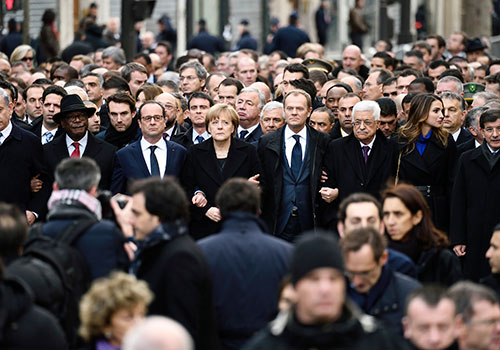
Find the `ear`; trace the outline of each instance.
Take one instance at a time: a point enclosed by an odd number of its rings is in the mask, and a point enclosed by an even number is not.
[[[379,232],[383,235],[385,234],[385,225],[383,220],[381,220],[379,228]]]
[[[337,226],[337,228],[340,238],[343,238],[345,233],[345,230],[344,223],[340,221],[338,221]]]
[[[409,320],[408,316],[404,316],[401,321],[402,323],[404,334],[404,338],[408,338],[407,339],[411,338],[411,329],[409,326]]]
[[[54,191],[58,191],[59,189],[55,181],[54,181],[52,186],[53,190]]]
[[[94,197],[97,197],[98,195],[98,191],[97,186],[93,186],[89,189],[88,193]]]
[[[382,266],[386,264],[388,260],[388,253],[387,249],[385,249],[382,255],[379,260],[379,265]]]
[[[412,222],[414,226],[418,225],[421,221],[423,217],[423,214],[421,210],[420,210],[415,214],[414,214],[412,218]]]

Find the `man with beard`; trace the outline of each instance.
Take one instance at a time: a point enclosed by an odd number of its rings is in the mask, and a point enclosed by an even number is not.
[[[106,104],[109,111],[110,125],[108,129],[97,134],[97,137],[115,146],[120,149],[140,138],[141,132],[137,122],[135,103],[134,99],[127,93],[120,92],[108,97]]]
[[[154,176],[158,176],[162,178],[167,175],[178,176],[183,165],[186,154],[186,149],[182,146],[162,138],[166,116],[165,109],[159,102],[151,101],[147,101],[139,108],[140,119],[138,120],[139,126],[142,131],[142,136],[140,140],[134,142],[117,152],[117,159],[113,173],[111,189],[112,193],[123,193],[128,191],[128,185],[134,180]]]
[[[183,126],[179,124],[176,120],[179,110],[177,100],[174,96],[169,93],[163,93],[157,96],[156,96],[154,100],[162,105],[165,111],[166,123],[165,130],[163,131],[163,135],[166,140],[171,140],[172,136],[183,134],[186,130]]]

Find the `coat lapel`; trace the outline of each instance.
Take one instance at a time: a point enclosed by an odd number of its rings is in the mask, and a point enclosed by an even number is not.
[[[368,170],[367,183],[377,174],[380,167],[385,166],[391,166],[385,161],[389,155],[388,150],[386,146],[388,141],[382,133],[377,133],[377,135],[372,149],[370,153],[368,165]]]
[[[88,133],[88,137],[87,144],[84,151],[83,156],[89,157],[95,159],[95,158],[100,151],[101,149],[101,145],[103,141],[98,139],[89,132]]]
[[[222,174],[223,179],[227,179],[233,176],[244,162],[246,161],[247,156],[245,152],[241,151],[242,145],[238,144],[238,141],[234,141],[237,139],[233,139],[229,150],[227,159]],[[245,146],[243,144],[243,149]]]
[[[140,144],[140,140],[129,145],[130,149],[130,153],[133,158],[133,164],[137,165],[137,170],[140,171],[145,178],[151,176],[151,175],[147,167],[147,166]]]
[[[355,138],[353,133],[349,135],[346,143],[346,146],[343,151],[346,153],[346,157],[355,173],[358,178],[363,181],[364,180],[363,176],[363,172],[361,166],[361,149],[359,145],[359,141]]]

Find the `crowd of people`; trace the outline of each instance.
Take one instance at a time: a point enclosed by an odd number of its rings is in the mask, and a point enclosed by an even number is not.
[[[128,63],[119,43],[91,50],[81,36],[65,50],[44,51],[44,62],[31,45],[16,45],[10,54],[0,52],[0,200],[0,335],[0,347],[8,349],[312,349],[500,349],[500,214],[494,202],[500,193],[500,61],[488,55],[488,43],[455,31],[447,40],[436,34],[416,43],[397,61],[389,42],[379,41],[371,58],[355,45],[346,46],[339,62],[328,58],[322,45],[310,42],[293,12],[288,26],[276,30],[264,53],[257,52],[248,32],[248,21],[240,23],[245,34],[235,51],[227,52],[200,20],[200,33],[190,40],[188,52],[176,54],[172,43],[144,33],[140,52]],[[48,14],[46,33],[52,34],[53,15]],[[87,33],[93,24],[91,16],[84,21]],[[162,34],[170,23],[162,17]]]

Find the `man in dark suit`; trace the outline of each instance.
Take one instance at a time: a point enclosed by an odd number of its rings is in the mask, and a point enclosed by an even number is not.
[[[209,109],[213,106],[214,102],[208,94],[201,92],[194,92],[191,96],[188,102],[188,114],[191,121],[192,125],[184,134],[172,136],[171,140],[187,148],[192,145],[201,143],[211,137],[207,130],[206,131],[205,117]]]
[[[338,120],[330,131],[330,135],[332,139],[336,139],[348,136],[352,133],[352,112],[355,104],[361,101],[361,97],[359,95],[352,93],[348,93],[342,97],[339,102],[338,116]]]
[[[189,332],[193,338],[197,349],[219,350],[216,330],[212,284],[209,267],[203,253],[188,234],[187,221],[189,203],[183,190],[172,178],[161,180],[156,177],[137,181],[132,190],[131,211],[124,211],[114,206],[116,216],[123,232],[135,232],[135,239],[140,242],[130,269],[136,277],[147,282],[149,287],[157,297],[148,307],[148,313],[170,317],[182,324]]]
[[[462,96],[453,92],[448,91],[442,93],[441,96],[444,106],[444,118],[443,127],[452,135],[457,147],[463,143],[473,138],[472,134],[462,126],[464,122],[467,112],[466,103]]]
[[[13,110],[13,105],[10,101],[8,94],[2,89],[0,89],[0,167],[0,180],[2,184],[0,188],[0,201],[16,205],[27,217],[28,223],[32,224],[35,220],[37,215],[43,210],[43,200],[37,200],[40,194],[31,194],[30,182],[33,177],[39,175],[43,178],[47,175],[42,162],[43,158],[41,144],[39,140],[31,133],[22,129],[10,121],[10,117]]]
[[[186,155],[186,149],[182,146],[170,141],[165,140],[162,136],[165,122],[165,111],[160,103],[152,101],[146,101],[139,110],[140,117],[139,122],[139,126],[142,131],[142,138],[117,152],[117,159],[113,173],[111,188],[112,194],[128,192],[128,184],[135,179],[145,178],[151,176],[159,176],[162,178],[167,175],[178,176],[182,168]]]
[[[323,157],[330,140],[329,136],[306,126],[306,121],[312,110],[312,104],[310,96],[302,90],[291,90],[284,99],[285,114],[287,125],[272,133],[263,136],[259,141],[258,150],[263,170],[260,179],[263,190],[262,211],[262,217],[266,222],[271,232],[284,239],[294,241],[300,233],[317,226],[316,216],[317,212],[317,195],[319,191],[318,185],[320,177]]]
[[[60,103],[62,98],[68,94],[65,89],[57,85],[53,85],[46,88],[42,96],[42,117],[35,120],[32,125],[30,131],[34,133],[37,137],[41,139],[41,143],[45,144],[51,141],[56,137],[62,134],[63,132],[62,128],[59,128],[57,123],[53,119],[54,115],[60,112]]]
[[[187,48],[190,49],[194,48],[210,53],[214,55],[218,52],[222,52],[225,51],[224,44],[223,40],[208,33],[206,26],[206,22],[204,19],[200,19],[198,23],[198,27],[199,31],[197,35],[194,36],[189,40]]]
[[[463,256],[465,277],[477,281],[491,272],[485,254],[489,247],[491,235],[496,224],[500,222],[500,213],[498,209],[497,202],[500,195],[500,165],[498,161],[500,157],[500,109],[491,109],[482,113],[480,120],[480,127],[485,139],[481,146],[462,154],[458,162],[451,200],[450,240],[454,251],[458,256]]]
[[[483,136],[479,127],[479,121],[481,114],[488,108],[484,107],[476,107],[469,110],[465,118],[464,127],[470,132],[473,137],[457,146],[457,151],[459,155],[467,151],[480,147],[483,141]]]
[[[325,206],[323,221],[325,225],[335,231],[338,205],[341,201],[352,193],[361,192],[366,192],[378,197],[380,191],[385,185],[388,179],[395,174],[398,153],[396,143],[388,140],[378,128],[380,116],[380,107],[376,101],[360,101],[353,108],[353,132],[347,137],[338,139],[330,143],[324,162],[328,178],[324,186],[321,190],[323,200],[329,204]]]
[[[45,163],[49,171],[52,176],[57,165],[62,159],[70,157],[76,157],[80,158],[84,156],[94,159],[99,166],[101,171],[101,179],[99,184],[99,188],[104,189],[109,189],[111,184],[111,177],[114,166],[116,148],[88,132],[88,117],[93,115],[95,108],[87,108],[84,104],[79,96],[71,94],[62,98],[61,103],[61,111],[53,116],[53,120],[64,130],[64,134],[47,144],[43,148]]]
[[[250,87],[242,89],[236,100],[236,109],[239,118],[240,124],[237,131],[237,137],[247,142],[257,142],[263,133],[259,122],[260,120],[260,113],[265,103],[264,95],[256,88]]]
[[[163,135],[166,140],[171,140],[173,136],[180,135],[186,131],[186,129],[176,121],[177,114],[182,112],[181,108],[180,103],[171,93],[165,92],[155,97],[155,101],[160,103],[163,107],[165,111],[166,125]]]

